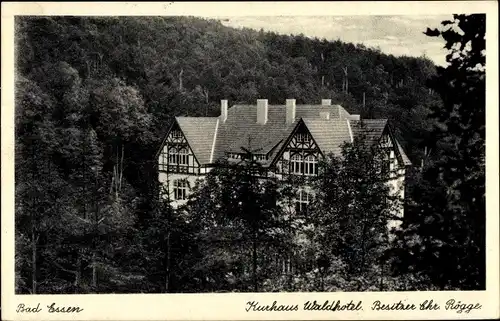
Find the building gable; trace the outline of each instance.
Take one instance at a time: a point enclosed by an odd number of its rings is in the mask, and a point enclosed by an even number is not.
[[[176,117],[163,139],[161,147],[157,153],[157,157],[162,150],[173,128],[179,129],[190,148],[194,158],[196,159],[198,165],[206,165],[212,163],[214,148],[219,122],[218,118],[214,117]]]
[[[305,124],[304,121],[300,121],[297,125],[294,131],[291,135],[285,148],[286,149],[299,152],[304,151],[313,151],[321,153],[319,148],[315,141],[313,136]]]
[[[199,163],[188,141],[177,120],[176,119],[169,129],[164,138],[162,147],[158,154],[159,171],[190,172],[198,172]]]
[[[205,165],[212,162],[211,158],[213,153],[214,143],[218,131],[219,119],[215,117],[177,117],[176,120],[181,129],[197,160],[200,165]]]
[[[348,119],[330,119],[326,120],[322,119],[314,119],[304,118],[304,122],[314,138],[322,152],[325,155],[332,153],[337,156],[341,156],[342,145],[347,142],[352,142],[352,133]]]
[[[395,152],[398,158],[398,161],[406,166],[411,165],[411,162],[405,153],[401,145],[395,137],[393,133],[392,129],[387,119],[367,119],[365,120],[359,120],[351,121],[351,126],[354,137],[362,138],[363,143],[367,146],[372,146],[380,142],[384,134],[385,135],[389,135],[391,142],[395,148]]]
[[[402,147],[394,135],[391,126],[388,124],[386,124],[381,135],[380,140],[382,147],[391,148],[394,152],[399,164],[403,166],[407,166],[411,165],[411,162],[405,153]]]
[[[308,128],[303,120],[301,119],[286,139],[284,140],[280,150],[276,154],[270,165],[274,167],[277,173],[293,173],[297,174],[299,172],[304,173],[307,175],[313,175],[317,174],[317,162],[319,157],[323,155],[322,152]]]

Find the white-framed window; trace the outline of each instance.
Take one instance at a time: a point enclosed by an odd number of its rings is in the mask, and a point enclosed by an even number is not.
[[[317,160],[313,155],[309,155],[305,157],[304,162],[304,174],[307,175],[317,175],[318,171]]]
[[[174,139],[179,139],[183,137],[182,132],[179,130],[173,130],[171,133],[171,137]]]
[[[384,158],[382,166],[382,173],[387,176],[385,177],[391,178],[395,177],[396,173],[396,167],[397,163],[394,150],[392,149],[387,149],[384,153]]]
[[[296,213],[307,213],[308,206],[312,198],[310,193],[302,189],[301,188],[298,192],[297,198],[295,202],[295,207]]]
[[[380,142],[382,147],[390,147],[392,145],[391,142],[389,135],[388,136],[387,134],[382,136]]]
[[[309,135],[306,133],[298,133],[295,135],[297,142],[307,142],[309,139]]]
[[[302,156],[299,154],[295,154],[291,156],[290,161],[290,170],[292,174],[301,174]]]
[[[229,153],[228,156],[229,158],[236,159],[241,159],[241,155],[237,153]]]
[[[392,178],[396,176],[396,172],[395,174],[396,168],[396,160],[394,150],[391,149],[389,153],[389,176]]]
[[[292,174],[311,175],[318,175],[318,166],[317,159],[314,155],[309,155],[304,158],[299,154],[293,154],[290,159],[290,169]]]
[[[166,152],[162,151],[161,156],[160,170],[167,170],[168,166],[168,157]]]
[[[229,158],[234,159],[243,159],[249,156],[245,154],[233,153],[229,153],[228,156]],[[256,160],[266,160],[267,158],[268,157],[264,154],[255,154],[257,155],[253,155],[253,159]]]
[[[168,153],[169,155],[168,160],[168,164],[171,165],[175,165],[177,164],[176,159],[177,161],[177,153],[175,149],[171,148]]]
[[[173,192],[174,200],[186,200],[187,198],[189,186],[188,185],[188,181],[184,179],[178,179],[173,181]]]
[[[183,148],[176,150],[178,149],[170,148],[169,151],[168,164],[177,166],[175,165],[187,166],[188,164],[189,154],[187,148],[183,147]]]

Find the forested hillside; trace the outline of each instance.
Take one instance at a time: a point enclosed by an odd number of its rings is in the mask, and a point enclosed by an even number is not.
[[[241,102],[254,103],[258,97],[269,99],[270,103],[283,103],[286,98],[296,98],[299,103],[313,103],[324,97],[329,97],[342,104],[351,112],[359,112],[366,117],[387,117],[393,119],[411,155],[417,160],[429,125],[425,119],[431,105],[436,102],[436,97],[426,86],[426,80],[435,73],[435,65],[426,58],[395,57],[358,45],[307,38],[303,36],[286,36],[250,30],[237,30],[223,26],[220,22],[185,17],[143,18],[39,18],[18,20],[18,72],[42,86],[53,78],[69,77],[87,91],[96,81],[107,82],[115,78],[122,79],[123,85],[135,89],[143,101],[146,113],[152,116],[150,128],[153,132],[151,145],[155,147],[170,118],[176,115],[219,115],[219,99],[229,99],[231,103]],[[363,108],[363,94],[365,98],[365,108]]]
[[[254,103],[257,98],[267,98],[270,102],[283,104],[286,98],[296,98],[298,103],[319,103],[321,98],[331,98],[349,111],[370,118],[389,118],[411,160],[420,165],[425,149],[431,150],[436,142],[433,133],[435,121],[427,118],[432,108],[442,106],[440,95],[426,86],[427,80],[437,74],[435,65],[427,58],[396,57],[359,45],[250,30],[237,30],[223,26],[220,22],[188,17],[99,17],[91,18],[69,17],[17,17],[16,25],[16,239],[18,250],[16,261],[17,288],[19,292],[126,291],[160,291],[164,260],[151,240],[160,235],[165,223],[154,216],[157,178],[155,153],[162,136],[174,116],[219,115],[220,99],[229,99],[230,103]],[[181,235],[177,238],[179,251],[185,246]]]

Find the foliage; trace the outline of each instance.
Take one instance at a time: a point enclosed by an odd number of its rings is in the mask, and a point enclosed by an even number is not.
[[[422,271],[441,289],[485,289],[485,89],[485,15],[480,14],[472,15],[454,15],[453,21],[443,21],[444,31],[426,30],[429,36],[442,36],[446,42],[448,67],[438,69],[438,76],[431,81],[431,85],[443,98],[443,107],[435,111],[434,116],[438,119],[440,126],[435,129],[435,134],[439,139],[436,145],[436,160],[426,166],[421,174],[418,174],[410,195],[406,233],[402,233],[400,240],[400,258],[396,266],[401,271]]]
[[[237,164],[222,163],[208,174],[205,180],[196,187],[185,209],[188,221],[197,228],[194,241],[198,245],[200,258],[192,273],[196,275],[202,275],[203,281],[200,291],[259,290],[263,276],[273,273],[272,261],[278,253],[286,253],[290,242],[290,221],[285,219],[285,212],[276,204],[280,202],[280,195],[275,179],[265,177],[266,171],[257,161],[253,160],[253,154],[248,150],[248,158]]]
[[[377,146],[367,146],[362,137],[343,147],[342,157],[337,157],[330,155],[323,161],[321,174],[314,185],[314,190],[318,191],[313,206],[314,210],[311,214],[316,227],[315,232],[315,237],[327,257],[340,257],[347,266],[348,274],[363,274],[369,267],[379,263],[378,260],[389,242],[388,227],[388,222],[400,219],[400,194],[398,190],[392,191],[387,181],[389,173],[383,174],[382,170],[385,159],[384,150]]]

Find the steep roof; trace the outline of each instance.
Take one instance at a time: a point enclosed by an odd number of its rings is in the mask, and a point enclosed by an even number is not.
[[[286,105],[268,105],[268,121],[264,124],[257,124],[257,109],[255,105],[235,105],[228,109],[227,118],[224,123],[220,117],[175,117],[178,123],[196,157],[200,164],[208,164],[224,158],[227,153],[242,153],[242,147],[250,150],[257,154],[268,154],[270,163],[281,149],[283,145],[298,124],[302,120],[310,132],[321,151],[325,154],[332,153],[340,155],[341,151],[341,145],[345,142],[350,142],[355,136],[363,136],[366,143],[370,145],[378,142],[387,125],[387,119],[376,119],[352,120],[349,113],[339,105],[296,105],[295,121],[290,124],[286,124]],[[397,143],[397,147],[405,164],[411,164],[399,143]],[[329,112],[329,119],[322,118],[319,113]]]
[[[211,156],[214,138],[218,121],[218,118],[214,117],[176,117],[176,120],[185,136],[187,141],[200,165],[211,163]]]
[[[377,143],[387,125],[387,119],[365,119],[363,120],[351,120],[351,126],[353,133],[353,135],[359,137],[363,138],[363,142],[370,146],[373,144]]]
[[[253,150],[260,154],[267,154],[272,151],[279,149],[281,144],[286,140],[301,118],[319,118],[320,112],[330,112],[330,119],[339,118],[340,114],[346,112],[340,105],[296,105],[295,123],[286,125],[286,105],[268,105],[268,119],[265,125],[256,123],[257,111],[255,105],[235,105],[228,109],[228,115],[226,122],[220,122],[219,126],[214,154],[214,159],[219,159],[223,157],[225,152],[241,152],[241,147],[247,148]]]
[[[364,142],[369,146],[378,143],[381,136],[386,128],[388,123],[388,119],[364,119],[366,120],[352,121],[351,120],[351,124],[354,135],[357,135],[358,137],[362,137]],[[404,165],[410,165],[412,164],[410,160],[406,154],[403,148],[397,140],[395,140],[396,147],[399,154]]]
[[[412,165],[411,161],[410,160],[404,151],[403,147],[402,147],[398,141],[396,141],[396,144],[399,152],[402,158],[403,162],[404,165],[407,166]]]
[[[304,122],[319,148],[325,155],[331,153],[338,155],[341,155],[341,145],[346,142],[351,142],[351,135],[348,122],[346,119],[328,119],[330,120],[321,119],[303,118]]]

